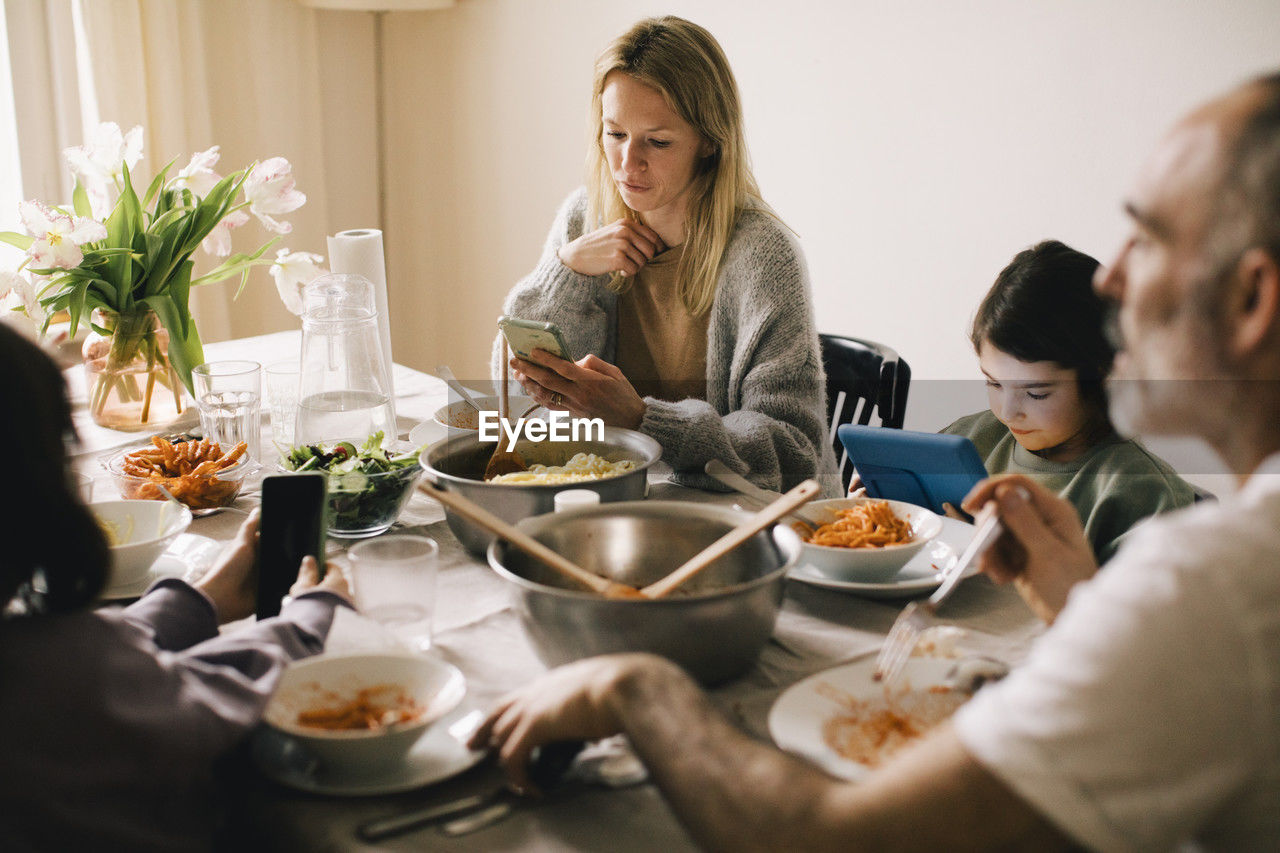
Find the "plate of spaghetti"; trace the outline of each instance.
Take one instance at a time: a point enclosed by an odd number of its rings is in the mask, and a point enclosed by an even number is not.
[[[956,665],[956,660],[922,657],[910,657],[900,682],[889,692],[872,678],[875,666],[874,654],[808,677],[784,691],[771,708],[768,719],[769,734],[780,748],[816,763],[826,771],[841,778],[859,780],[946,720],[971,696],[951,686],[948,677]]]
[[[794,526],[804,542],[801,564],[837,580],[866,582],[885,579],[898,571],[942,530],[942,518],[926,508],[898,501],[863,498],[842,498],[812,502],[808,507],[829,516],[830,520],[815,529],[798,523]]]

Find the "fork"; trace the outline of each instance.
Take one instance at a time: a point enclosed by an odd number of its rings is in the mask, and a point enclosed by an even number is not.
[[[913,601],[906,606],[895,620],[877,658],[873,679],[882,682],[887,689],[897,680],[923,632],[934,618],[939,607],[951,594],[970,565],[985,551],[1001,532],[995,501],[989,501],[979,512],[975,520],[976,532],[973,539],[958,559],[944,571],[939,587],[923,604]]]

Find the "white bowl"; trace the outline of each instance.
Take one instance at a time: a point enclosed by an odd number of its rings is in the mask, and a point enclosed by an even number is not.
[[[942,528],[941,518],[929,509],[905,502],[889,500],[890,508],[897,517],[907,520],[912,529],[912,539],[908,542],[896,545],[851,548],[803,544],[800,562],[811,566],[823,574],[835,579],[851,582],[879,582],[890,578],[930,541],[938,535]],[[833,522],[836,518],[834,511],[851,507],[874,500],[866,498],[839,498],[810,502],[805,508],[822,514],[825,509]]]
[[[410,441],[417,447],[422,447],[448,437],[477,432],[479,428],[479,413],[464,400],[456,400],[436,410],[432,420],[421,422],[410,432]],[[525,396],[512,396],[508,399],[512,417],[518,417],[536,403],[532,398]],[[498,412],[500,399],[496,396],[474,396],[475,401],[486,411]]]
[[[264,713],[267,724],[297,740],[327,767],[342,771],[364,771],[400,762],[431,724],[455,709],[465,694],[465,679],[457,668],[435,657],[393,653],[376,653],[344,656],[320,656],[290,663]],[[354,699],[360,690],[389,685],[403,691],[423,712],[416,719],[376,729],[330,730],[298,725],[298,716],[302,711],[339,706]]]
[[[137,500],[116,500],[91,503],[90,508],[110,534],[111,570],[108,582],[109,587],[137,584],[145,579],[152,566],[173,540],[187,529],[193,519],[189,508],[169,501]]]

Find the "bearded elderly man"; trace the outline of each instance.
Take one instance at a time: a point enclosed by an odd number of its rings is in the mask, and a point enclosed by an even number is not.
[[[952,719],[860,784],[842,783],[742,734],[717,713],[689,677],[661,659],[636,655],[591,659],[557,670],[500,703],[474,738],[501,746],[501,758],[516,784],[526,784],[525,763],[532,746],[556,740],[627,733],[677,814],[701,844],[719,849],[946,849],[1008,847],[1167,850],[1189,841],[1220,850],[1280,848],[1280,73],[1251,83],[1195,111],[1169,133],[1147,165],[1127,206],[1133,233],[1096,286],[1117,302],[1123,346],[1112,373],[1114,420],[1132,430],[1196,435],[1214,447],[1242,483],[1237,496],[1156,519],[1136,532],[1100,575],[1072,507],[1023,478],[996,478],[979,485],[966,503],[971,509],[995,498],[1007,532],[984,560],[984,569],[998,580],[1013,580],[1030,605],[1051,624],[1023,665],[1001,683],[984,689]]]

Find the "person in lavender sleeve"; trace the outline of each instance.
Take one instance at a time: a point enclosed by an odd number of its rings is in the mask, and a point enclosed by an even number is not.
[[[56,366],[39,349],[5,327],[0,332],[0,445],[6,449],[7,482],[0,494],[1,515],[10,534],[0,555],[0,729],[6,734],[0,754],[0,835],[5,850],[196,850],[212,848],[217,819],[213,764],[245,738],[258,720],[287,662],[321,652],[337,607],[346,605],[349,592],[341,572],[329,572],[322,582],[313,557],[303,559],[291,600],[278,617],[219,635],[219,624],[252,615],[255,602],[254,562],[259,519],[252,514],[214,567],[194,586],[173,578],[157,581],[139,601],[125,608],[92,608],[108,577],[109,553],[106,538],[71,482],[67,448],[75,439],[64,382]]]

